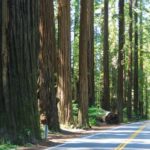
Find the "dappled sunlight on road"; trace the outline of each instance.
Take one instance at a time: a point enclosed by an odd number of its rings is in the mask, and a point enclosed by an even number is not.
[[[93,134],[89,136],[82,137],[80,138],[74,139],[68,142],[58,146],[52,148],[46,149],[49,150],[60,150],[58,149],[65,150],[69,150],[73,149],[82,150],[82,149],[89,150],[97,150],[95,149],[104,150],[131,150],[129,149],[135,150],[139,150],[137,149],[143,150],[150,149],[150,130],[149,125],[148,123],[141,122],[139,123],[134,123],[126,125],[123,125],[119,127],[116,127],[112,129],[100,131],[95,134]]]

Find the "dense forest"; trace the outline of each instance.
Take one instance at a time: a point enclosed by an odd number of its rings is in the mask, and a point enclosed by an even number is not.
[[[7,141],[17,144],[23,144],[29,142],[34,143],[41,139],[41,127],[42,123],[48,125],[49,130],[56,131],[60,131],[61,126],[83,128],[89,128],[96,122],[97,118],[91,114],[93,110],[97,117],[101,111],[106,112],[110,112],[118,116],[118,123],[149,118],[150,84],[150,67],[149,63],[150,55],[150,34],[150,10],[149,12],[150,5],[148,0],[52,0],[1,0],[0,3],[0,143]]]

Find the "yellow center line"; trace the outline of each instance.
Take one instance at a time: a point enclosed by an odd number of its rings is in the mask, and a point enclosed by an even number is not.
[[[139,129],[134,132],[126,141],[125,139],[125,142],[120,144],[117,148],[114,149],[116,150],[124,150],[122,149],[126,147],[125,146],[129,143],[142,131],[146,126],[147,125],[142,125]]]

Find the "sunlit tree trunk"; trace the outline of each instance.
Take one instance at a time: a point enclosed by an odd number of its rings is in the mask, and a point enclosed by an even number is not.
[[[78,123],[79,127],[89,127],[88,116],[88,79],[87,58],[88,40],[88,27],[89,29],[88,22],[88,0],[81,0],[81,6],[80,23],[80,33],[79,50],[79,106],[78,119]]]
[[[54,14],[53,1],[45,0],[44,1],[40,1],[40,45],[39,64],[40,75],[39,78],[39,95],[40,109],[40,113],[46,116],[48,126],[50,130],[55,130],[55,131],[59,130],[58,113],[56,101],[55,83],[54,78],[54,66],[56,65],[55,62],[55,54],[56,48],[55,35],[54,18]]]
[[[58,62],[58,88],[57,95],[59,99],[58,107],[59,111],[59,120],[61,124],[65,124],[68,125],[72,124],[73,119],[72,114],[72,101],[71,103],[72,98],[71,91],[72,93],[71,86],[71,61],[70,63],[71,57],[71,48],[70,44],[71,40],[70,35],[70,0],[58,0]]]

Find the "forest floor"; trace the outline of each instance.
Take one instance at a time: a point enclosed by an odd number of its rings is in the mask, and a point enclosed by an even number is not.
[[[98,126],[94,126],[91,128],[86,130],[80,129],[61,129],[61,132],[59,133],[51,133],[48,135],[48,139],[46,140],[44,140],[40,142],[36,145],[32,145],[25,147],[20,147],[16,149],[18,150],[43,150],[49,147],[55,146],[59,144],[61,144],[68,141],[68,140],[76,138],[83,136],[86,136],[90,134],[93,134],[101,130],[106,130],[113,127],[118,126],[116,125],[108,125],[104,123],[103,123]]]

